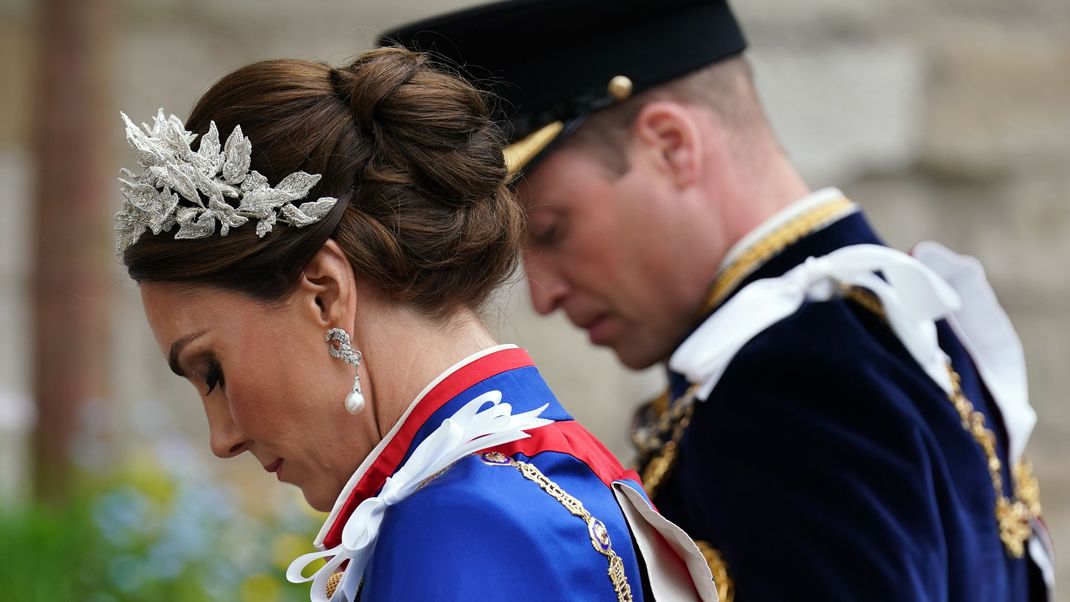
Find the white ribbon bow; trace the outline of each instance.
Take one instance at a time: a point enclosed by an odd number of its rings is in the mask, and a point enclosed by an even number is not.
[[[696,398],[706,399],[737,352],[755,336],[799,309],[806,300],[826,301],[838,294],[840,285],[859,286],[872,291],[880,300],[891,328],[914,358],[937,384],[950,394],[951,384],[946,368],[946,356],[938,345],[935,321],[958,309],[961,301],[955,291],[929,268],[907,254],[883,246],[866,244],[846,247],[819,258],[813,257],[780,277],[758,280],[745,287],[706,320],[670,357],[669,368],[687,377],[689,382],[700,385]]]
[[[348,561],[341,589],[361,576],[371,556],[385,512],[391,506],[403,500],[417,490],[425,481],[467,455],[479,450],[530,437],[524,431],[544,426],[554,421],[538,417],[549,405],[521,414],[512,415],[510,403],[501,403],[501,391],[490,391],[472,400],[446,420],[419,445],[401,468],[385,482],[379,495],[365,499],[348,519],[343,530],[341,544],[329,550],[306,554],[295,559],[287,569],[287,579],[294,584],[312,581],[311,602],[327,602],[326,585],[328,580],[344,562]],[[310,577],[303,577],[303,570],[316,559],[333,556],[324,566]],[[488,402],[494,405],[483,411],[478,410]]]

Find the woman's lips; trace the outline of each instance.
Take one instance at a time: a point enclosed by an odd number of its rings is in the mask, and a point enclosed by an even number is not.
[[[284,460],[280,458],[265,467],[265,470],[270,473],[275,473],[277,474]]]

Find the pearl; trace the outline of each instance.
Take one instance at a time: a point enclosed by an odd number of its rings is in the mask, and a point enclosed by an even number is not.
[[[357,414],[361,412],[365,404],[365,399],[361,392],[357,391],[353,391],[346,397],[345,404],[346,411],[353,415]]]

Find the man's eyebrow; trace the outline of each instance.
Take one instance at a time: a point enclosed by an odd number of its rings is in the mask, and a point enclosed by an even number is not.
[[[178,339],[171,345],[168,360],[169,367],[174,373],[180,377],[186,377],[186,375],[179,365],[178,357],[185,346],[194,340],[205,334],[206,331],[200,330],[182,337]]]

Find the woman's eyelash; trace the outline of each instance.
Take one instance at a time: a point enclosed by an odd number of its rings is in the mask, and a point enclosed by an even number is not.
[[[208,389],[204,396],[210,395],[217,386],[225,387],[225,382],[222,370],[218,363],[213,360],[209,365],[205,377],[205,381],[208,387]]]
[[[534,237],[536,243],[544,243],[542,244],[553,242],[556,238],[559,232],[559,227],[556,223],[536,233]]]

